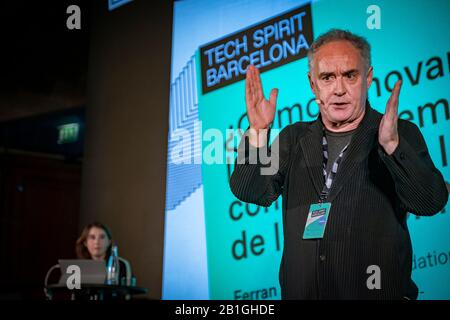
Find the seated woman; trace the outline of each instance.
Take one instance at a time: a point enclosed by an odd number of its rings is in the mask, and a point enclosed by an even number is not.
[[[108,263],[111,252],[112,244],[113,244],[111,232],[107,226],[98,222],[94,222],[85,226],[80,236],[76,242],[76,254],[78,259],[91,259],[101,261]],[[131,278],[131,268],[129,263],[124,259],[119,257],[119,283],[129,285]]]

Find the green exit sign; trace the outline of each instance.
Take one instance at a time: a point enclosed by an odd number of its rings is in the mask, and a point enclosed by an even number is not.
[[[78,140],[79,130],[79,124],[77,123],[68,123],[70,124],[65,124],[58,127],[59,134],[57,143],[60,144],[72,143],[77,141]]]

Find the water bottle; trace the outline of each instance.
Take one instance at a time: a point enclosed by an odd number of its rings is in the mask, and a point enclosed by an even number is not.
[[[119,285],[119,274],[120,270],[118,254],[118,249],[116,245],[113,245],[111,249],[111,255],[110,255],[107,267],[107,284],[112,285]]]

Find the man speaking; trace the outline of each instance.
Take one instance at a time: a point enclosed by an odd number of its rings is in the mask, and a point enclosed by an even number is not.
[[[401,82],[396,83],[383,115],[371,108],[367,99],[367,92],[372,82],[373,72],[371,64],[370,46],[364,38],[342,30],[330,30],[313,43],[308,53],[310,85],[320,109],[320,116],[313,122],[298,122],[283,129],[272,146],[268,147],[268,133],[276,111],[277,89],[272,89],[268,100],[264,97],[259,72],[254,66],[248,66],[246,80],[246,101],[247,115],[250,125],[239,146],[237,163],[230,181],[232,191],[240,200],[268,207],[281,194],[283,198],[283,219],[284,247],[279,276],[283,299],[417,299],[418,289],[411,278],[412,248],[407,225],[407,213],[430,216],[438,212],[447,204],[448,194],[443,177],[433,164],[420,131],[414,124],[398,118],[398,105]],[[270,165],[260,160],[263,154],[268,154],[277,167],[268,174],[262,171]],[[251,161],[251,155],[257,153],[256,161]]]

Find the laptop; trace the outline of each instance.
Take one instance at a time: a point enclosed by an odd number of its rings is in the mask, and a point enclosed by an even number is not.
[[[73,276],[73,271],[68,271],[69,266],[75,265],[80,268],[81,276],[81,284],[104,284],[106,279],[106,265],[105,261],[99,261],[87,259],[71,259],[67,260],[63,259],[58,260],[61,270],[61,277],[59,283],[61,285],[66,285],[68,277]]]

